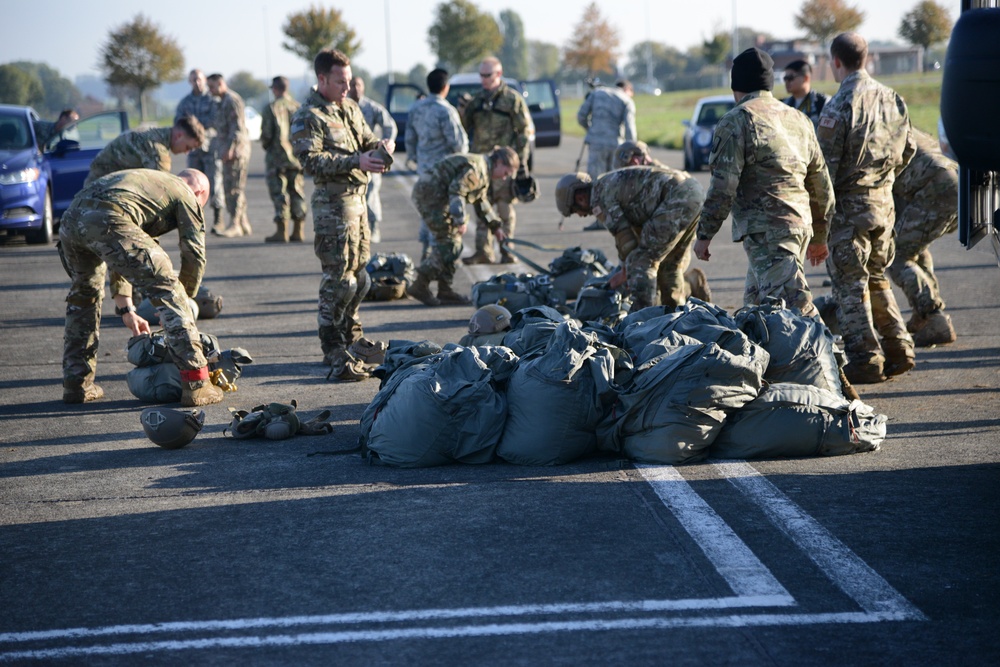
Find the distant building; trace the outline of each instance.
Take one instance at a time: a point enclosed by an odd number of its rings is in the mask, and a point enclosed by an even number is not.
[[[798,60],[804,60],[812,66],[814,80],[831,81],[833,77],[829,64],[829,51],[818,43],[804,40],[789,40],[765,43],[761,48],[769,53],[773,58],[775,71],[780,71],[791,62]],[[870,74],[876,77],[923,71],[924,49],[918,46],[891,46],[869,45],[869,53],[866,68]]]

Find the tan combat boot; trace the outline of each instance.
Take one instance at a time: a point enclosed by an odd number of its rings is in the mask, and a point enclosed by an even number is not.
[[[304,220],[294,220],[293,223],[293,230],[290,236],[290,241],[297,242],[304,242]]]
[[[253,232],[251,224],[249,222],[248,218],[244,215],[240,222],[239,228],[243,236],[252,236]]]
[[[929,347],[950,344],[956,340],[956,334],[952,324],[950,316],[940,311],[936,311],[922,319],[918,328],[913,334],[914,344],[918,347]]]
[[[884,372],[887,377],[892,377],[903,374],[911,370],[915,367],[915,357],[913,344],[907,340],[897,339],[885,339],[882,345],[886,358],[884,365]]]
[[[371,376],[363,361],[357,358],[346,349],[340,348],[334,352],[329,356],[330,364],[330,370],[327,376],[326,380],[347,381],[359,381],[367,379]]]
[[[494,264],[493,258],[488,255],[484,250],[477,250],[472,256],[463,258],[461,260],[465,265],[488,264]]]
[[[439,286],[437,295],[437,299],[441,305],[471,305],[471,300],[467,297],[454,291],[451,285],[439,281]]]
[[[873,359],[865,363],[852,361],[843,369],[846,377],[851,385],[862,384],[873,384],[885,382],[887,379],[883,371],[883,363],[881,359]]]
[[[692,267],[682,275],[689,286],[690,295],[707,303],[710,303],[712,298],[711,291],[708,285],[706,275],[703,270],[697,267]]]
[[[416,299],[425,305],[430,306],[437,306],[442,304],[431,292],[428,278],[424,275],[418,272],[416,280],[407,287],[406,292],[408,295]]]
[[[180,370],[182,389],[181,405],[185,407],[194,407],[208,405],[221,402],[224,396],[222,389],[209,382],[208,366],[195,370]]]
[[[283,243],[288,242],[288,239],[286,231],[286,221],[275,221],[276,231],[273,235],[265,237],[265,243]]]
[[[98,400],[104,397],[104,392],[101,387],[92,383],[79,386],[64,386],[63,402],[69,404],[79,404]]]

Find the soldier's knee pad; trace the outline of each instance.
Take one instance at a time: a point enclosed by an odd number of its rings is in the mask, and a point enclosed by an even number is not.
[[[357,301],[363,300],[371,288],[372,284],[371,277],[367,270],[363,267],[355,275],[355,285],[356,283],[354,299],[359,300]]]

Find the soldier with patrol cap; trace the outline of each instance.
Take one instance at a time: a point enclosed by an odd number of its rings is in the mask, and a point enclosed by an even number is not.
[[[502,147],[487,155],[465,154],[452,155],[437,162],[428,173],[419,179],[412,192],[412,201],[434,237],[433,248],[417,270],[417,279],[407,288],[407,293],[428,306],[447,305],[469,305],[470,299],[454,291],[452,286],[456,265],[462,250],[462,236],[466,229],[465,203],[471,203],[481,219],[485,220],[501,243],[505,240],[502,224],[489,202],[488,193],[492,183],[507,183],[519,166],[519,158],[512,148]],[[439,283],[437,297],[430,292],[429,283],[435,280]]]
[[[517,154],[522,171],[527,169],[529,153],[529,128],[532,122],[526,102],[520,93],[510,88],[504,80],[501,61],[494,57],[488,57],[480,63],[479,71],[482,87],[462,109],[462,121],[470,138],[470,153],[488,153],[496,147],[511,147]],[[488,196],[503,224],[505,238],[514,239],[516,225],[515,196],[509,179],[491,183]],[[493,237],[490,226],[484,218],[477,214],[475,253],[462,261],[468,264],[494,264]],[[514,257],[505,250],[501,249],[500,263],[514,263]]]
[[[587,173],[594,179],[611,169],[616,149],[622,141],[633,141],[637,139],[635,116],[635,105],[632,99],[633,89],[629,81],[621,80],[613,87],[601,86],[589,92],[577,113],[577,121],[586,131],[585,143],[588,147]]]
[[[291,240],[297,242],[304,241],[304,224],[307,211],[304,196],[304,182],[301,165],[293,153],[290,141],[290,126],[292,117],[299,107],[299,103],[288,93],[288,79],[282,75],[272,78],[271,89],[275,99],[262,111],[261,144],[265,151],[266,181],[275,211],[276,233],[265,238],[265,242],[282,243]],[[289,235],[288,222],[293,225]]]
[[[174,363],[180,368],[183,406],[200,406],[222,401],[223,391],[211,384],[200,337],[187,298],[196,296],[205,268],[205,225],[202,209],[211,194],[207,177],[197,170],[185,169],[178,176],[150,169],[117,171],[97,180],[79,192],[60,221],[60,253],[72,284],[67,300],[63,373],[63,400],[67,403],[84,403],[102,398],[103,390],[94,383],[99,336],[100,314],[107,268],[111,269],[111,293],[116,305],[115,312],[134,336],[151,331],[148,322],[137,314],[131,298],[133,286],[148,296],[157,310]],[[175,279],[169,258],[154,238],[176,229],[180,238],[181,270]]]
[[[347,97],[351,75],[350,59],[337,49],[319,51],[314,60],[317,86],[292,118],[291,133],[292,146],[306,173],[313,177],[315,186],[312,198],[312,211],[315,231],[314,248],[323,272],[319,292],[318,333],[326,365],[331,367],[331,379],[359,380],[369,377],[363,363],[348,351],[348,347],[364,336],[358,310],[370,287],[370,278],[366,268],[370,255],[369,231],[365,197],[370,172],[384,172],[396,144],[389,139],[379,140],[366,125],[357,103]]]
[[[710,259],[709,245],[731,212],[733,242],[742,242],[749,260],[743,301],[745,305],[759,304],[767,296],[779,297],[808,318],[818,314],[804,274],[804,256],[815,266],[827,258],[826,233],[833,206],[833,188],[809,117],[773,98],[773,60],[761,49],[749,48],[734,59],[730,82],[737,105],[724,115],[716,127],[709,164],[713,174],[698,228],[694,254],[704,262]]]
[[[684,270],[690,260],[690,252],[701,211],[703,191],[698,181],[685,172],[667,168],[633,167],[605,173],[594,181],[585,173],[568,174],[562,177],[556,186],[556,203],[561,214],[567,217],[575,213],[582,216],[593,214],[612,234],[625,271],[617,273],[611,285],[615,289],[625,281],[632,298],[632,311],[659,304],[675,308],[685,300]]]
[[[177,119],[171,128],[155,128],[143,131],[133,131],[122,134],[100,151],[91,164],[89,173],[84,183],[84,187],[99,178],[115,171],[140,168],[155,169],[167,172],[171,172],[171,154],[186,154],[201,146],[205,140],[205,130],[195,116],[185,116]]]

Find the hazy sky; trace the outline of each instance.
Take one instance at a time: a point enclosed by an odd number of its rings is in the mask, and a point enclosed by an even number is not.
[[[375,76],[386,71],[390,57],[393,70],[405,72],[418,63],[430,68],[436,63],[426,37],[438,0],[367,0],[331,3],[323,0],[270,0],[266,2],[219,0],[171,0],[164,2],[136,2],[132,0],[0,0],[3,18],[0,42],[0,63],[18,60],[44,61],[70,79],[80,74],[98,74],[99,51],[111,29],[129,21],[141,11],[178,42],[184,53],[186,69],[196,67],[229,75],[244,69],[262,78],[279,74],[295,76],[309,71],[306,63],[283,48],[281,27],[288,14],[306,9],[312,4],[338,7],[346,20],[361,36],[363,50],[352,60]],[[800,36],[792,20],[802,0],[596,0],[602,14],[618,28],[623,42],[620,51],[623,57],[634,44],[650,39],[684,50],[700,42],[720,28],[730,32],[735,8],[738,24],[785,38]],[[473,0],[481,9],[496,15],[503,9],[515,10],[524,21],[527,38],[565,45],[589,0]],[[863,8],[867,16],[859,31],[870,40],[894,40],[902,15],[916,5],[918,0],[881,0],[872,3],[855,0],[851,4]],[[959,2],[944,2],[953,6],[952,19],[957,18]]]

